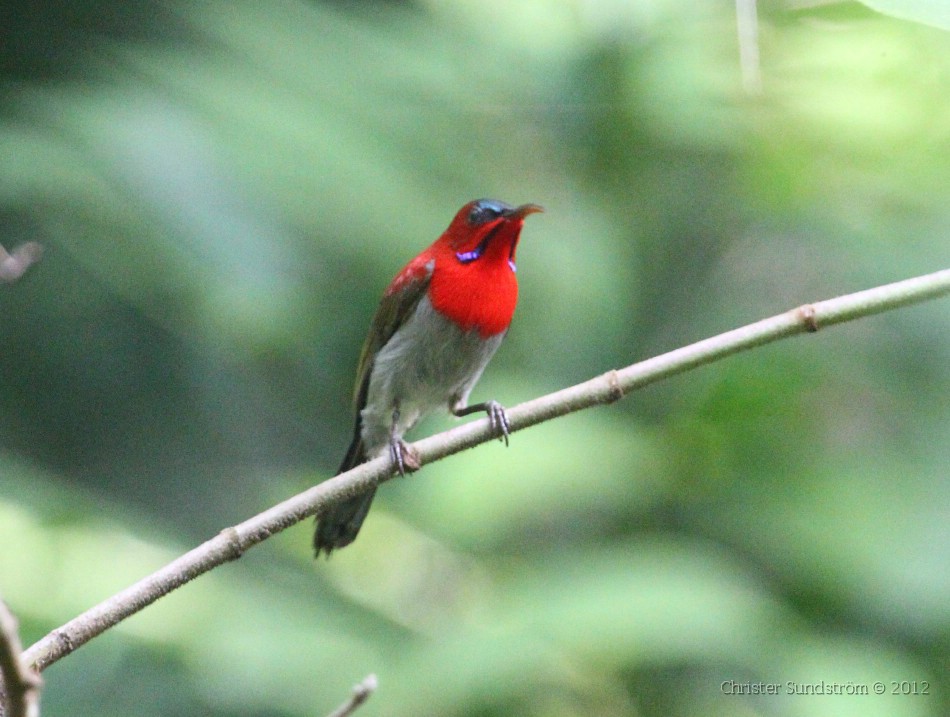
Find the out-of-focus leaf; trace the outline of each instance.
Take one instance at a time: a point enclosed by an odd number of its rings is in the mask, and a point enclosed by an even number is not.
[[[858,0],[876,11],[901,19],[910,20],[940,28],[950,31],[950,7],[942,0]]]

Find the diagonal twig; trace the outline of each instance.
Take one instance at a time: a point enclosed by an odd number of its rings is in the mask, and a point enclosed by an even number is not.
[[[950,269],[803,306],[672,351],[515,406],[508,411],[511,433],[592,406],[614,402],[635,389],[769,342],[950,294]],[[26,664],[41,670],[133,614],[214,567],[237,558],[248,549],[300,521],[318,513],[330,505],[354,497],[393,477],[394,470],[387,456],[363,464],[307,490],[239,524],[229,528],[145,578],[49,633],[23,653]],[[488,419],[480,419],[416,442],[413,446],[424,465],[496,438]]]

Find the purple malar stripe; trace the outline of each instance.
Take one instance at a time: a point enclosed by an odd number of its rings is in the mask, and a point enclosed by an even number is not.
[[[494,237],[501,227],[501,222],[488,233],[474,249],[466,252],[456,252],[456,256],[459,261],[464,264],[470,263],[480,258],[482,255],[490,240]],[[513,260],[510,256],[508,262],[513,272],[516,268]],[[511,254],[514,254],[514,245],[511,246]]]

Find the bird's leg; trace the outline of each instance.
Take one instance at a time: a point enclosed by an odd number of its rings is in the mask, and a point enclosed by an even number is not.
[[[417,470],[421,467],[421,461],[417,452],[402,440],[402,439],[397,433],[397,426],[400,414],[398,405],[393,410],[390,434],[389,448],[390,456],[394,466],[400,475],[404,477],[407,472],[413,472]]]
[[[468,406],[461,406],[459,402],[454,403],[451,409],[451,413],[457,417],[463,417],[470,414],[480,412],[486,412],[492,429],[497,435],[500,440],[504,440],[505,445],[508,446],[510,430],[510,423],[506,412],[503,406],[494,400],[488,401]]]

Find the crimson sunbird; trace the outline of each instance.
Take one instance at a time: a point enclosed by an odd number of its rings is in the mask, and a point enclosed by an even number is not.
[[[468,396],[508,331],[517,302],[516,250],[525,217],[544,210],[534,203],[514,207],[497,200],[479,199],[462,206],[442,236],[400,270],[386,289],[374,317],[359,360],[354,391],[355,417],[354,436],[337,474],[387,453],[400,474],[419,468],[418,456],[403,442],[403,436],[424,416],[443,407],[457,417],[485,411],[495,432],[508,443],[509,423],[503,407],[493,400],[467,406]],[[328,508],[318,516],[314,539],[315,555],[344,547],[356,538],[374,497],[375,489]]]

